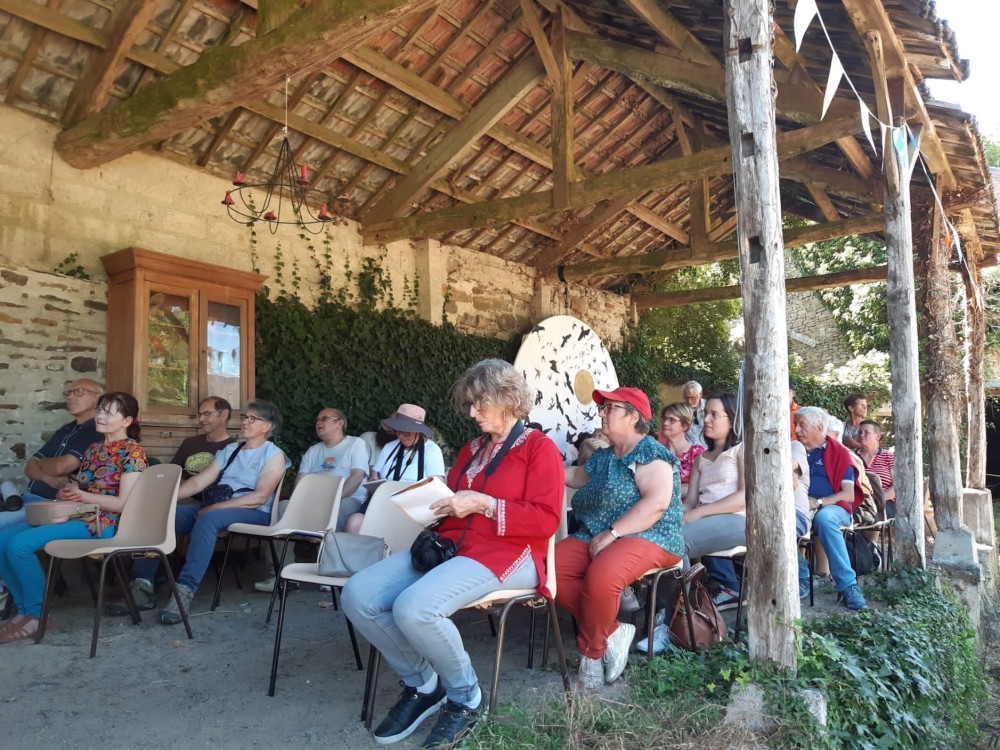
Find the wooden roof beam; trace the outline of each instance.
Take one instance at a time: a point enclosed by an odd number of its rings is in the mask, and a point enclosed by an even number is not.
[[[703,178],[732,173],[732,148],[725,145],[676,159],[670,159],[583,180],[570,185],[569,208],[581,208],[606,199],[611,200],[628,196],[635,197],[649,191]],[[504,199],[420,214],[364,227],[365,244],[379,244],[407,238],[432,236],[459,230],[501,225],[515,218],[543,215],[554,212],[552,190],[545,190]],[[828,118],[820,124],[782,133],[777,136],[778,157],[790,158],[804,154],[836,139],[859,131],[863,125],[853,111],[849,117]]]
[[[152,17],[157,7],[155,0],[126,0],[114,6],[110,20],[104,30],[111,43],[90,59],[73,87],[63,117],[63,124],[72,125],[100,111],[108,101],[114,81],[127,54]]]
[[[721,65],[708,48],[677,19],[660,5],[656,0],[625,0],[628,5],[665,40],[677,48],[683,57],[697,63],[707,65]]]
[[[733,241],[710,244],[706,252],[698,255],[688,248],[654,252],[639,256],[620,257],[602,261],[590,261],[563,267],[561,276],[567,281],[584,281],[601,277],[674,270],[690,266],[709,264],[738,257],[738,242]],[[785,248],[847,236],[875,233],[885,230],[885,217],[881,214],[874,214],[861,218],[787,229],[783,233]]]
[[[412,201],[432,182],[441,176],[456,159],[510,111],[529,91],[537,86],[544,76],[544,69],[537,55],[529,54],[508,71],[500,81],[489,89],[485,96],[473,107],[469,114],[457,123],[411,170],[362,220],[372,223],[393,218],[404,212]]]
[[[128,154],[146,145],[169,138],[197,123],[226,113],[247,100],[275,88],[288,75],[313,69],[359,45],[372,35],[389,28],[410,13],[431,7],[433,0],[315,0],[277,29],[238,46],[208,49],[193,63],[143,88],[118,107],[91,116],[58,135],[55,148],[62,158],[77,168],[91,168]]]

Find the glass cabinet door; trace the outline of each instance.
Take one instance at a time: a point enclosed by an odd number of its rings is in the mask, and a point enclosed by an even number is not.
[[[207,299],[205,338],[205,360],[203,372],[205,380],[201,389],[202,397],[215,396],[225,398],[237,410],[242,407],[243,380],[245,372],[244,352],[242,342],[246,312],[246,304],[238,300],[235,304],[216,301]]]
[[[194,335],[194,323],[192,319],[193,299],[189,294],[179,294],[168,288],[150,287],[148,291],[148,333],[146,358],[147,398],[146,406],[187,409],[191,406],[192,394],[191,378],[193,354],[196,350]]]

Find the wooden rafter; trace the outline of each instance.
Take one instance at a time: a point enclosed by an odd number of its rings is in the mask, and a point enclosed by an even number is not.
[[[661,161],[580,181],[570,186],[569,208],[580,208],[600,201],[639,195],[648,191],[698,179],[732,173],[732,154],[729,146],[721,146],[680,158]],[[467,228],[495,226],[519,217],[544,215],[553,211],[552,190],[546,190],[501,200],[450,208],[427,214],[420,214],[367,227],[364,234],[366,244],[379,244],[412,237],[431,236]],[[857,132],[863,126],[853,112],[850,117],[829,118],[820,124],[783,133],[778,136],[778,152],[783,159],[803,154],[845,135]]]
[[[429,7],[432,0],[368,0],[346,3],[336,0],[316,0],[294,15],[279,28],[237,47],[207,49],[195,62],[140,90],[120,106],[91,116],[57,136],[56,148],[61,157],[77,168],[93,167],[129,153],[143,146],[175,135],[191,125],[226,113],[245,101],[275,88],[286,75],[311,70],[361,44],[373,34],[390,27],[406,15]]]
[[[699,40],[677,19],[654,0],[626,0],[627,4],[663,38],[674,46],[684,58],[703,65],[720,65],[708,48]]]
[[[703,265],[738,257],[738,248],[736,240],[711,244],[706,253],[696,254],[689,248],[683,248],[603,261],[590,261],[567,266],[562,269],[562,276],[568,281],[582,281],[600,277],[673,270],[692,265]],[[879,232],[885,229],[885,217],[881,214],[874,214],[865,217],[826,224],[786,229],[783,234],[785,248],[847,236]]]

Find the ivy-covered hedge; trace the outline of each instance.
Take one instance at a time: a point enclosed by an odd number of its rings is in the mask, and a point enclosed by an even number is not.
[[[476,434],[475,424],[465,415],[459,415],[449,402],[450,387],[469,365],[488,357],[511,359],[513,342],[460,333],[451,325],[437,326],[417,318],[412,312],[393,309],[378,311],[369,306],[353,307],[337,300],[324,299],[312,310],[288,294],[273,300],[259,293],[256,304],[256,396],[275,402],[282,410],[286,425],[277,441],[295,462],[316,439],[314,417],[322,406],[337,407],[346,413],[350,435],[373,429],[401,403],[415,403],[427,408],[429,422],[445,445],[455,450]]]

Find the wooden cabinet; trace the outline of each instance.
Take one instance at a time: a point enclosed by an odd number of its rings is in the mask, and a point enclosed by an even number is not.
[[[139,401],[143,444],[150,455],[169,460],[182,439],[198,432],[195,416],[199,402],[209,396],[224,397],[234,406],[230,428],[239,429],[238,415],[242,405],[254,398],[254,295],[267,277],[132,247],[101,257],[109,278],[108,302],[107,389],[133,393]]]

